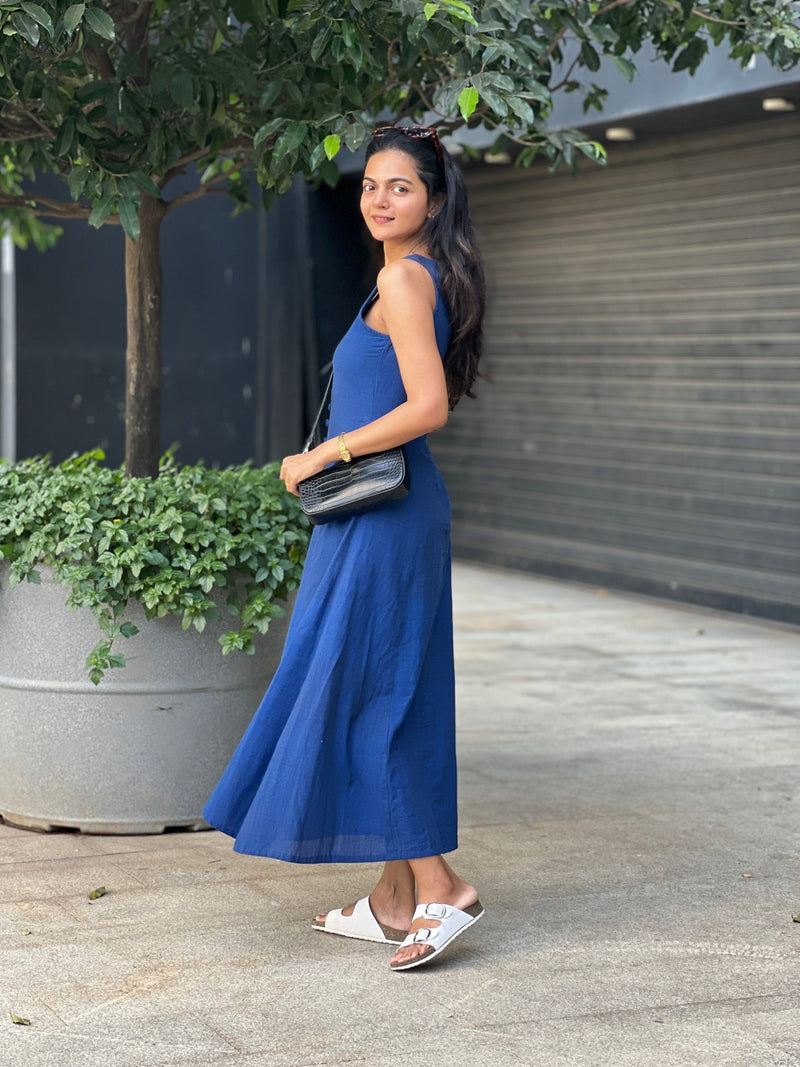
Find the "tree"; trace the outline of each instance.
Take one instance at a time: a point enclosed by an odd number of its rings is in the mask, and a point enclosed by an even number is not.
[[[86,219],[92,227],[120,223],[124,229],[127,308],[126,469],[131,476],[154,476],[158,470],[160,405],[160,293],[159,228],[167,213],[204,195],[224,191],[240,210],[249,204],[247,170],[254,167],[266,206],[288,189],[297,173],[333,184],[338,174],[334,159],[342,146],[354,151],[367,140],[377,117],[434,121],[446,132],[467,124],[495,131],[498,150],[516,142],[523,165],[542,152],[554,162],[572,164],[579,153],[602,162],[603,149],[574,130],[552,131],[546,125],[556,88],[582,93],[586,108],[602,106],[603,90],[580,79],[608,56],[629,79],[635,74],[634,56],[647,40],[674,70],[695,70],[712,43],[727,41],[732,55],[744,64],[758,51],[781,69],[795,64],[800,48],[800,3],[777,0],[491,0],[470,5],[460,0],[101,0],[82,2],[0,0],[0,211],[11,220],[18,241],[48,242],[48,233],[33,217]],[[52,171],[65,181],[71,199],[54,199],[36,192],[35,178]],[[195,175],[194,185],[172,194],[174,178]]]

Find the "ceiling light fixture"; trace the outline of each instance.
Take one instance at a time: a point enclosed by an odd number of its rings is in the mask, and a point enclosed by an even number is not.
[[[769,112],[787,112],[796,110],[796,104],[792,101],[784,98],[774,97],[762,98],[762,110]]]
[[[610,127],[605,130],[605,138],[610,141],[632,141],[636,139],[636,135],[633,129],[629,127],[619,126],[614,127]]]

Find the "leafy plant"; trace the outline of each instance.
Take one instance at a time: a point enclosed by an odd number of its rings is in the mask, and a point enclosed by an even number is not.
[[[54,467],[46,456],[0,465],[0,558],[8,562],[10,583],[42,581],[37,566],[49,565],[58,581],[69,587],[68,604],[93,611],[103,635],[85,661],[90,679],[97,685],[107,669],[125,666],[125,656],[114,648],[118,639],[134,637],[138,628],[124,617],[129,602],[140,601],[148,618],[178,615],[184,629],[203,631],[208,621],[220,619],[226,610],[237,623],[220,638],[223,655],[235,649],[253,654],[255,633],[266,633],[271,620],[285,614],[279,603],[299,584],[310,529],[295,497],[288,495],[277,477],[276,463],[259,470],[246,465],[215,471],[202,465],[179,467],[169,453],[162,461],[158,479],[125,477],[124,470],[104,467],[100,450],[73,457]]]

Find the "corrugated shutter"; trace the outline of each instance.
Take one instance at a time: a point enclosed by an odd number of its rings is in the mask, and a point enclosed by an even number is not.
[[[434,445],[454,502],[454,549],[464,556],[800,622],[800,133],[795,116],[679,139],[667,143],[615,147],[610,168],[584,167],[579,177],[488,166],[469,174],[471,204],[484,251],[490,287],[486,358],[478,402],[464,401]]]

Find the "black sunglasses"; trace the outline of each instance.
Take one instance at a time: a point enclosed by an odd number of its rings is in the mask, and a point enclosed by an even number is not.
[[[404,125],[384,125],[376,128],[373,132],[373,138],[379,138],[391,132],[396,131],[412,139],[432,139],[440,167],[444,173],[444,163],[441,145],[435,128],[426,126]]]

